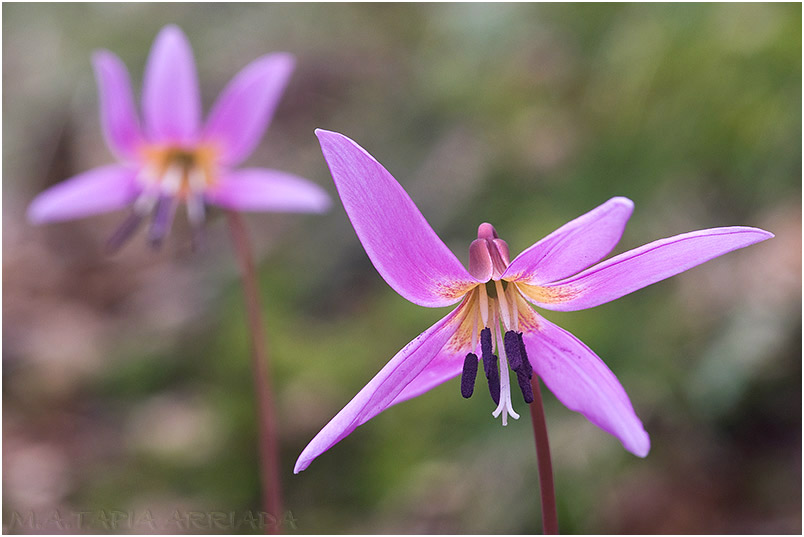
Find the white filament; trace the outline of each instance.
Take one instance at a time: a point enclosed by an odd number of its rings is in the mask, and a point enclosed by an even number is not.
[[[175,196],[179,191],[181,186],[184,169],[180,166],[175,164],[169,166],[165,172],[162,182],[162,188],[164,193],[170,196]]]
[[[515,288],[515,284],[513,282],[509,282],[508,291],[511,295],[510,299],[510,303],[512,316],[512,323],[511,330],[519,331],[518,315],[517,292]]]
[[[473,317],[474,317],[473,321],[473,325],[471,339],[471,346],[472,352],[477,351],[478,337],[479,312],[475,311]]]
[[[507,301],[505,295],[502,285],[501,280],[495,280],[495,284],[500,307],[499,307],[502,318],[503,323],[505,327],[506,331],[511,330],[511,323],[510,314]]]
[[[204,178],[204,174],[196,168],[192,168],[189,172],[188,176],[188,180],[190,191],[186,201],[188,218],[192,225],[198,226],[203,223],[205,216],[205,212],[203,200],[203,192],[205,187]]]
[[[153,188],[146,188],[136,199],[134,202],[133,209],[136,214],[144,216],[152,211],[158,199],[158,190]]]
[[[488,320],[489,314],[489,299],[487,293],[485,284],[482,284],[478,287],[480,288],[479,303],[480,314],[484,327],[489,326]]]

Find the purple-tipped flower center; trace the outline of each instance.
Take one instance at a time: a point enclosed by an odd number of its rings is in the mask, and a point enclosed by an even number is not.
[[[194,231],[194,242],[200,239],[205,221],[205,193],[209,187],[215,184],[219,177],[218,152],[211,144],[201,144],[191,148],[169,145],[145,145],[140,152],[142,163],[141,170],[137,177],[142,190],[133,205],[131,214],[110,238],[107,245],[110,250],[116,250],[132,235],[142,221],[151,214],[152,218],[148,234],[148,240],[152,246],[158,247],[169,231],[178,205],[183,202],[186,206],[188,219]]]

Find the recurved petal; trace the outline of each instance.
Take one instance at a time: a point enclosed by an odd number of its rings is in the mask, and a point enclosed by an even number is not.
[[[460,307],[451,312],[408,344],[398,353],[381,370],[315,437],[299,456],[293,472],[298,473],[308,467],[314,459],[351,433],[356,428],[381,412],[394,403],[400,393],[438,354],[457,329],[458,325]]]
[[[304,178],[288,173],[276,170],[257,168],[249,168],[228,172],[223,176],[218,184],[210,188],[206,195],[207,201],[220,206],[241,211],[313,212],[318,213],[326,211],[332,205],[329,196],[323,188]]]
[[[422,306],[437,307],[455,303],[470,289],[479,282],[470,274],[436,234],[406,192],[384,167],[355,142],[340,134],[319,129],[316,133],[345,209],[359,238],[376,269],[391,287],[408,300]]]
[[[611,252],[619,241],[635,204],[630,199],[623,197],[614,197],[596,208],[566,224],[528,248],[513,260],[503,275],[503,279],[519,281],[533,285],[543,284],[573,275],[595,263]]]
[[[489,281],[492,277],[494,267],[491,253],[489,247],[489,243],[485,238],[476,239],[471,243],[469,249],[469,273],[479,281]]]
[[[30,222],[37,224],[75,219],[120,208],[132,202],[140,190],[136,181],[136,170],[120,165],[112,165],[89,170],[66,180],[40,193],[28,207],[27,216]]]
[[[682,272],[721,255],[773,237],[771,233],[760,229],[748,227],[723,227],[695,231],[659,240],[613,257],[570,278],[542,286],[519,286],[534,304],[551,310],[570,311],[593,307],[605,303]]]
[[[145,129],[151,143],[192,143],[196,141],[200,123],[200,97],[195,63],[191,47],[184,33],[176,25],[168,25],[161,30],[155,40],[145,69],[142,99]]]
[[[99,93],[101,121],[107,145],[117,156],[130,161],[136,160],[138,147],[141,143],[142,136],[134,103],[129,75],[123,62],[114,54],[105,50],[94,52],[92,60]]]
[[[650,439],[641,422],[637,416],[625,391],[616,377],[592,350],[570,333],[529,310],[535,317],[535,321],[528,321],[537,328],[523,331],[523,338],[534,370],[560,402],[571,410],[581,413],[591,422],[619,439],[627,450],[640,457],[646,457],[650,448]]]
[[[221,161],[224,165],[235,166],[248,156],[258,143],[269,123],[294,66],[294,59],[290,54],[276,53],[259,58],[248,65],[236,75],[219,96],[212,108],[205,127],[204,136],[205,140],[215,143],[221,150]]]

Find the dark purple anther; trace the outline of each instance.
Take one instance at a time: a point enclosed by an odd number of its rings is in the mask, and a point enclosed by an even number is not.
[[[530,380],[532,377],[532,367],[528,360],[521,332],[509,331],[504,335],[504,345],[506,352],[509,365],[516,373],[519,386],[522,392],[525,402],[529,404],[533,402],[534,398]]]
[[[470,398],[473,393],[475,383],[478,369],[478,357],[473,353],[469,353],[465,358],[461,380],[461,393],[464,398]]]
[[[486,373],[490,394],[495,404],[499,404],[500,396],[500,380],[498,366],[498,359],[496,355],[492,355],[487,359],[484,355],[483,360]]]
[[[486,327],[481,332],[481,347],[484,369],[488,382],[489,390],[492,398],[496,404],[499,404],[500,396],[500,382],[498,366],[498,357],[493,354],[493,350],[492,337],[490,328]]]
[[[523,365],[521,353],[521,343],[517,333],[513,331],[507,331],[504,336],[504,346],[508,362],[510,366],[514,371],[519,372]]]
[[[518,383],[523,395],[524,400],[528,405],[534,401],[534,395],[532,389],[531,381],[529,377],[525,374],[520,372],[516,372],[517,376]]]
[[[109,238],[106,243],[106,251],[111,254],[115,252],[132,236],[139,226],[143,219],[143,215],[133,211],[121,224]]]
[[[148,240],[152,247],[157,248],[160,246],[164,237],[170,229],[174,215],[176,206],[175,199],[171,196],[161,196],[157,202],[153,219],[148,232]]]
[[[522,332],[517,332],[518,339],[520,348],[520,355],[522,359],[522,364],[524,368],[524,373],[526,373],[528,378],[532,378],[533,370],[532,366],[528,358]]]
[[[482,330],[480,335],[481,345],[481,355],[483,359],[486,375],[488,378],[488,364],[493,356],[493,352],[492,337],[490,329],[487,327]],[[495,361],[496,357],[494,357]]]

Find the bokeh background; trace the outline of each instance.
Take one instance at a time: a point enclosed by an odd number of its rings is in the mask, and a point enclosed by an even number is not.
[[[797,4],[616,5],[560,4],[3,4],[3,525],[6,532],[60,532],[54,521],[38,529],[14,521],[14,513],[46,522],[53,513],[91,512],[79,532],[108,532],[97,517],[115,510],[165,521],[175,512],[259,510],[255,417],[248,343],[236,265],[223,218],[211,221],[208,248],[194,254],[182,212],[163,251],[150,251],[141,233],[116,256],[105,256],[102,245],[125,213],[37,228],[25,222],[25,208],[36,193],[75,173],[113,160],[102,141],[90,53],[107,47],[125,60],[138,93],[152,38],[168,22],[181,25],[194,47],[206,110],[229,79],[250,60],[270,51],[292,51],[299,63],[271,127],[248,164],[277,168],[308,177],[336,194],[312,130],[319,127],[343,132],[364,146],[396,176],[437,231],[464,262],[479,222],[491,221],[516,254],[562,224],[618,194],[632,198],[637,206],[617,253],[679,232],[724,225],[753,225],[773,231],[777,238],[729,255],[610,304],[577,313],[544,313],[591,346],[620,378],[652,438],[652,451],[644,461],[545,393],[562,532],[573,533],[801,533],[801,6]],[[338,201],[325,216],[258,214],[245,217],[260,257],[260,275],[278,406],[286,501],[300,533],[540,533],[536,461],[528,416],[502,429],[488,397],[460,398],[457,380],[377,416],[295,477],[291,466],[306,443],[406,343],[446,313],[409,304],[389,288],[370,265]],[[148,525],[128,527],[123,517],[116,532],[148,532]],[[244,524],[226,531],[252,532]]]

